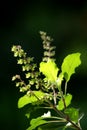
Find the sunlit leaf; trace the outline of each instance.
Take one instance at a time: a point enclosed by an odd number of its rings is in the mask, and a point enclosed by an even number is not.
[[[71,104],[72,96],[71,94],[66,94],[68,95],[64,96],[66,107],[67,107]],[[58,107],[57,105],[58,110],[63,110],[64,108],[64,103],[62,99],[62,97],[58,103]]]
[[[54,82],[57,80],[57,76],[58,72],[59,69],[57,67],[55,62],[51,60],[47,61],[49,62],[41,62],[40,65],[40,72],[42,72],[46,77],[49,81]]]
[[[69,81],[72,74],[75,73],[76,66],[77,67],[81,64],[80,55],[82,54],[78,53],[74,53],[72,54],[71,54],[66,57],[65,58],[63,62],[61,67],[62,73],[63,73],[65,78],[67,81],[68,82]]]
[[[24,95],[23,97],[19,98],[18,103],[18,108],[21,108],[30,103],[36,102],[37,100],[38,99],[34,96],[32,96]]]
[[[25,95],[23,97],[19,98],[18,103],[18,108],[21,108],[30,103],[33,103],[38,101],[38,99],[42,99],[45,94],[46,93],[44,93],[40,91],[33,91],[33,94],[29,95],[31,96]],[[34,96],[35,95],[37,96]]]

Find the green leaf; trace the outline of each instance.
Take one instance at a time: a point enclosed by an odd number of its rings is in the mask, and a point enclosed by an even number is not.
[[[33,130],[37,127],[43,124],[46,124],[48,122],[45,120],[43,120],[43,117],[39,117],[35,119],[32,119],[30,123],[31,126],[26,130]]]
[[[18,103],[18,108],[21,108],[30,103],[37,102],[37,98],[35,96],[31,96],[25,95],[23,97],[19,98]]]
[[[32,113],[36,112],[35,111],[38,107],[31,104],[29,104],[28,109],[26,111],[25,116],[29,119]]]
[[[45,93],[41,91],[33,91],[35,95],[39,98],[39,100],[43,98],[44,97],[46,93]]]
[[[49,121],[47,123],[41,126],[40,125],[38,130],[40,129],[41,130],[63,130],[64,126],[65,128],[66,123],[62,122],[57,122],[55,121],[48,123]]]
[[[78,53],[74,53],[72,54],[71,54],[66,57],[65,58],[62,64],[61,69],[64,76],[67,82],[69,81],[72,74],[75,73],[76,66],[77,67],[81,64],[80,55],[82,54]]]
[[[79,110],[74,108],[68,108],[64,111],[70,118],[70,119],[76,123],[78,122],[79,116]]]
[[[60,117],[55,117],[56,116],[52,117],[52,116],[49,116],[49,113],[50,111],[47,112],[47,113],[44,113],[46,116],[42,116],[35,119],[33,119],[31,120],[30,125],[32,125],[27,130],[32,130],[35,129],[36,127],[38,127],[38,130],[45,130],[46,129],[46,130],[50,130],[51,129],[51,130],[57,130],[58,128],[66,124],[66,120],[64,120],[63,118],[60,118]],[[52,129],[51,128],[52,128]],[[54,128],[54,129],[53,129]],[[56,129],[57,128],[57,129]]]
[[[47,61],[49,62],[41,62],[40,65],[40,69],[39,67],[40,71],[41,72],[46,76],[47,80],[52,81],[50,82],[55,82],[57,79],[58,70],[59,70],[57,67],[55,62],[51,60]]]
[[[45,95],[46,94],[41,91],[33,91],[34,94],[29,95],[31,96],[27,95],[22,96],[24,97],[19,98],[18,103],[18,108],[21,108],[30,103],[34,103],[38,101],[38,99],[41,100]],[[34,96],[35,94],[36,96],[36,97]],[[39,98],[36,98],[37,96]]]
[[[68,95],[64,96],[66,107],[67,107],[71,104],[72,96],[71,94],[66,94]],[[63,110],[64,108],[64,103],[62,97],[58,103],[58,107],[57,105],[58,110]]]

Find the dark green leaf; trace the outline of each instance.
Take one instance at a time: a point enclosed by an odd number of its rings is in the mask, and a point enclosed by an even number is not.
[[[57,122],[53,122],[51,123],[47,123],[40,126],[38,130],[40,129],[41,130],[63,130],[63,129],[66,124],[67,123]]]
[[[69,116],[71,120],[77,123],[79,118],[79,110],[74,108],[67,108],[64,112]]]
[[[48,122],[45,120],[43,120],[43,117],[39,117],[35,119],[32,119],[30,123],[31,126],[26,130],[33,130],[37,127],[43,124],[46,124]]]

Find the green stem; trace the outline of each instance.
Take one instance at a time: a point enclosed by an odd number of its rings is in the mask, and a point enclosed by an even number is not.
[[[67,115],[66,120],[71,123],[74,127],[75,128],[78,130],[82,130],[80,127],[73,122],[71,120]]]
[[[64,118],[65,116],[65,114],[61,112],[61,111],[57,109],[55,105],[53,105],[49,100],[45,101],[49,103],[47,104],[49,104],[52,109],[53,107],[53,109],[58,115],[59,116]]]
[[[56,94],[54,86],[52,87],[53,91],[53,92],[54,104],[56,107]]]
[[[67,92],[67,80],[65,83],[65,96]]]
[[[64,109],[66,109],[66,105],[65,100],[63,95],[63,91],[61,90],[61,86],[58,86],[58,89],[60,93],[62,100],[64,104]]]
[[[70,122],[73,126],[75,128],[78,130],[82,130],[79,126],[74,123],[67,115],[61,112],[61,115],[64,116],[62,117],[66,119],[66,121]],[[61,88],[61,86],[58,86],[58,89],[61,95],[62,100],[64,104],[64,108],[66,109],[66,105],[65,101]],[[66,96],[67,86],[67,81],[65,84],[65,94]],[[60,113],[60,111],[56,108],[53,107],[56,112],[58,113]],[[59,112],[57,112],[57,111],[58,111]]]
[[[67,121],[71,123],[73,127],[77,129],[78,130],[82,130],[80,127],[73,122],[71,120],[67,115],[59,110],[49,101],[48,102],[55,112],[57,112],[58,115],[63,118]]]

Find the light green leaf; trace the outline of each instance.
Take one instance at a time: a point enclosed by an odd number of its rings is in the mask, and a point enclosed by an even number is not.
[[[54,82],[57,80],[57,76],[58,72],[59,69],[57,67],[55,62],[51,60],[47,61],[49,62],[41,62],[40,65],[40,72],[42,72],[46,77],[49,81]]]
[[[46,94],[41,91],[33,91],[33,92],[36,96],[36,97],[33,95],[33,94],[29,96],[27,95],[22,96],[24,97],[19,98],[18,103],[18,108],[21,108],[30,103],[34,103],[38,101],[39,98],[40,101],[44,96]],[[38,99],[36,98],[37,97],[38,97]]]
[[[69,81],[72,74],[75,73],[76,66],[77,67],[81,64],[80,55],[82,54],[78,53],[74,53],[72,54],[71,54],[66,57],[65,58],[62,64],[61,69],[64,76],[68,83],[68,81]]]
[[[64,96],[66,107],[67,107],[71,104],[72,96],[71,94],[66,94],[68,95]],[[58,107],[57,105],[58,110],[63,110],[64,108],[64,103],[62,97],[58,103]]]
[[[33,130],[37,127],[43,124],[46,124],[48,122],[45,120],[43,120],[43,117],[39,117],[35,119],[32,119],[30,123],[31,126],[26,130]]]
[[[31,96],[25,95],[23,97],[19,98],[18,103],[18,108],[21,108],[30,103],[37,102],[37,98],[35,96]]]
[[[69,116],[71,120],[77,123],[79,118],[79,110],[74,108],[67,108],[64,112]]]

